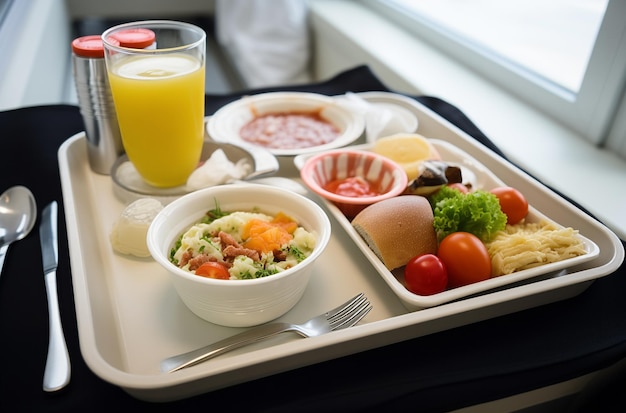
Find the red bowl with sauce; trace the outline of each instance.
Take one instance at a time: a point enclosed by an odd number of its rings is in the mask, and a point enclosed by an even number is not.
[[[401,166],[386,157],[367,151],[344,149],[339,149],[314,155],[307,159],[300,171],[301,178],[309,189],[326,199],[334,203],[349,220],[367,206],[379,201],[399,195],[406,189],[408,182],[407,175]]]

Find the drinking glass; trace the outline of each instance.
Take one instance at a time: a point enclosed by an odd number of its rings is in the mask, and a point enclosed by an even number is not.
[[[102,34],[108,76],[125,152],[141,177],[149,184],[156,187],[172,187],[185,184],[188,177],[197,166],[200,159],[204,135],[204,114],[206,34],[202,29],[194,25],[178,21],[155,20],[127,23],[110,28]],[[124,47],[114,41],[116,33],[150,29],[155,33],[155,42],[147,48],[134,48]]]

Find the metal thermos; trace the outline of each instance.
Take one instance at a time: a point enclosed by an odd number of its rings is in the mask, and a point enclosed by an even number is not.
[[[114,104],[110,89],[104,57],[104,49],[100,35],[78,37],[72,41],[73,60],[73,70],[80,111],[84,121],[87,144],[87,153],[90,166],[95,173],[109,175],[113,164],[124,151]]]

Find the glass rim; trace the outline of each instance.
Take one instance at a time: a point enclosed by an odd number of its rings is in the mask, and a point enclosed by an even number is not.
[[[116,52],[140,54],[162,54],[172,52],[178,52],[193,49],[206,43],[206,32],[200,27],[190,23],[172,20],[143,20],[124,23],[109,28],[104,31],[101,36],[102,42],[106,50],[110,50]],[[178,46],[159,49],[143,49],[126,47],[115,44],[107,40],[112,34],[119,31],[128,29],[131,28],[142,28],[156,30],[165,28],[172,29],[186,29],[197,34],[200,38],[190,43]]]

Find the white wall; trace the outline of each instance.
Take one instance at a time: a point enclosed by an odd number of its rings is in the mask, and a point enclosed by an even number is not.
[[[4,110],[19,107],[61,102],[65,100],[68,80],[66,74],[70,67],[70,28],[64,2],[53,0],[20,0],[13,2],[5,21],[0,30],[0,49],[2,55],[0,61],[0,110]]]

